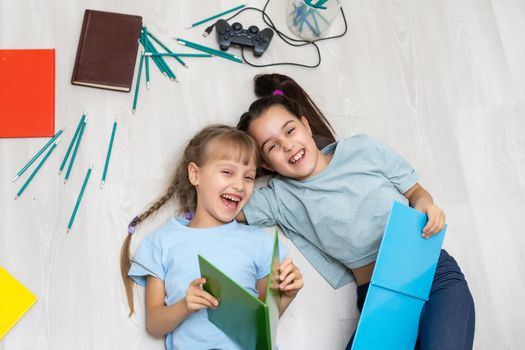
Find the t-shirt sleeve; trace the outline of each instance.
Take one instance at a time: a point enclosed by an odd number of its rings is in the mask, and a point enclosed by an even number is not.
[[[402,156],[389,146],[375,140],[375,146],[379,153],[379,159],[382,164],[382,170],[384,175],[397,189],[400,193],[404,194],[419,181],[419,175],[416,171]]]
[[[274,235],[265,234],[264,241],[262,245],[264,248],[259,250],[260,253],[258,257],[256,262],[257,264],[256,268],[257,272],[257,280],[261,279],[269,275],[271,268],[273,249],[274,239]],[[288,248],[284,245],[280,239],[278,239],[279,251],[279,259],[281,263],[288,254]]]
[[[133,259],[128,275],[131,278],[138,284],[142,286],[146,286],[146,276],[151,275],[164,281],[165,276],[165,272],[162,260],[162,248],[159,241],[151,238],[152,237],[146,237],[141,243]]]
[[[275,190],[271,185],[271,179],[270,183],[265,187],[255,189],[250,199],[243,209],[243,213],[246,219],[248,224],[260,226],[273,226],[277,224],[279,216],[279,209]]]

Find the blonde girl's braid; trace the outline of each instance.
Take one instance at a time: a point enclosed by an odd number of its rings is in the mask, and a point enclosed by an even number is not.
[[[128,227],[128,234],[122,246],[120,256],[121,274],[125,287],[127,297],[128,305],[130,311],[129,316],[130,316],[134,313],[133,292],[133,280],[127,275],[131,265],[130,250],[131,240],[132,236],[135,231],[138,224],[162,207],[173,195],[175,191],[175,182],[173,182],[168,188],[165,194],[144,212],[133,219]]]

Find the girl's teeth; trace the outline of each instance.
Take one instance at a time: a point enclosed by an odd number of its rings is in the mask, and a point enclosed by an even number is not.
[[[298,160],[301,159],[304,154],[304,151],[300,151],[299,153],[292,158],[292,162],[294,163]]]

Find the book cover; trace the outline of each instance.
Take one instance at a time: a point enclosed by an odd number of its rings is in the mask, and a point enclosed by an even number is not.
[[[37,297],[11,275],[4,269],[0,266],[0,341],[5,335],[29,309],[36,301]]]
[[[138,41],[142,26],[142,17],[131,15],[86,9],[81,30],[75,63],[71,80],[72,84],[126,92],[130,92],[132,83],[138,48]]]
[[[55,134],[54,130],[55,126],[55,49],[22,49],[14,50],[0,50],[0,138],[51,137]]]
[[[201,276],[207,279],[207,283],[203,286],[205,290],[219,300],[219,306],[215,309],[207,309],[209,320],[226,334],[237,342],[243,349],[252,350],[270,350],[275,349],[276,332],[279,315],[280,293],[278,289],[279,264],[279,248],[276,232],[274,244],[271,270],[268,279],[268,284],[266,294],[266,302],[262,302],[258,297],[253,295],[243,288],[199,254],[199,261]]]
[[[394,202],[385,230],[372,277],[354,339],[352,350],[371,349],[399,350],[413,349],[416,342],[419,329],[419,319],[424,304],[428,298],[440,253],[446,229],[426,239],[421,237],[422,231],[428,220],[427,215],[399,202]]]

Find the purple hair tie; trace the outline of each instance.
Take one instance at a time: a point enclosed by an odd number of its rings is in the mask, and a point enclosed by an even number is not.
[[[190,220],[190,221],[192,220],[194,216],[193,213],[189,212],[185,212],[184,217],[186,220]]]
[[[130,223],[128,226],[128,234],[134,234],[136,230],[136,226],[138,222],[139,219],[137,215]]]
[[[282,90],[276,89],[278,90],[274,90],[272,94],[273,96],[277,95],[284,96],[284,92]]]

